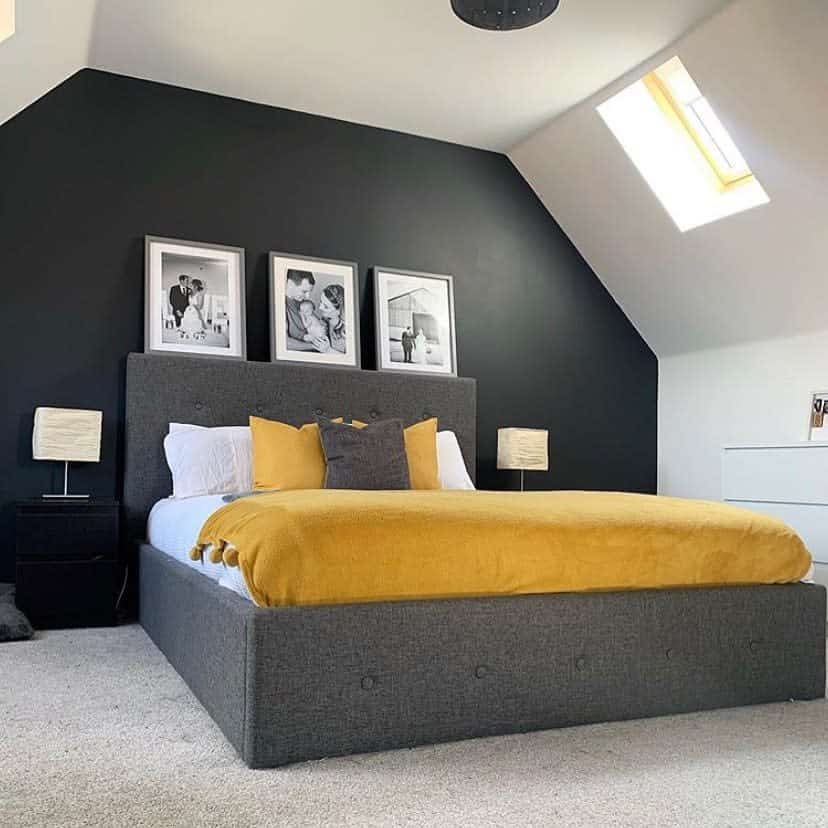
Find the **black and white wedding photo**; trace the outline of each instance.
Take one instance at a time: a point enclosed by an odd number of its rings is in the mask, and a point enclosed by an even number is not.
[[[238,249],[147,237],[146,243],[146,351],[182,352],[201,355],[243,358],[245,349],[243,270],[243,252]]]
[[[401,271],[385,268],[375,268],[375,283],[378,369],[383,370],[424,373],[440,373],[453,375],[457,374],[454,314],[453,281],[451,276]]]
[[[287,254],[271,253],[270,264],[271,357],[273,361],[309,362],[340,367],[359,367],[358,302],[357,266],[353,263],[330,260],[305,258]]]

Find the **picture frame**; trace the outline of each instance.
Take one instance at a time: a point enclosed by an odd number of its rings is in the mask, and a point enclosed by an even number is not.
[[[458,376],[455,318],[454,283],[453,276],[379,266],[373,268],[374,279],[377,370],[389,372]]]
[[[811,396],[811,408],[809,416],[809,422],[808,441],[828,441],[828,390],[814,392]]]
[[[359,369],[361,365],[360,338],[359,268],[355,262],[271,251],[269,255],[269,304],[271,361],[321,365],[326,367]]]
[[[145,352],[239,360],[245,360],[247,355],[246,328],[245,249],[237,247],[151,236],[145,236]]]

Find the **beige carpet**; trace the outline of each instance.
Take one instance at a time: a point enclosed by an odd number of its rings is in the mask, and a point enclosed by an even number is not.
[[[0,827],[41,826],[325,826],[828,826],[828,706],[825,701],[783,704],[513,736],[312,763],[271,771],[250,771],[244,767],[205,712],[139,627],[50,632],[29,643],[0,645]]]

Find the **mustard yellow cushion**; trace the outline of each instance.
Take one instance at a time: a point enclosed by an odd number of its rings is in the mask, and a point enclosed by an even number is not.
[[[299,428],[277,421],[251,416],[249,420],[252,436],[254,489],[259,490],[265,489],[292,490],[324,488],[326,464],[317,423],[307,424]],[[333,422],[342,422],[342,418],[338,418]]]
[[[437,490],[442,488],[439,479],[437,449],[437,432],[438,422],[435,417],[404,429],[404,439],[411,481],[411,488],[415,490]]]
[[[404,440],[409,469],[411,486],[411,490],[433,490],[442,489],[439,478],[437,452],[437,431],[438,423],[437,418],[432,418],[404,429]],[[365,423],[354,419],[351,424],[359,428],[365,427]]]

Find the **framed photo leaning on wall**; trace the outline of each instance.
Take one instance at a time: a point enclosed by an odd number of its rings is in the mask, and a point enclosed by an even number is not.
[[[812,395],[810,421],[809,426],[809,440],[814,441],[828,441],[828,391],[817,392]]]
[[[246,359],[246,343],[244,249],[232,247],[147,236],[145,242],[145,353],[172,353],[242,360]]]
[[[356,263],[291,254],[270,252],[269,290],[271,349],[271,361],[282,361],[338,367],[360,368],[358,267]]]
[[[401,270],[376,266],[374,270],[376,311],[377,366],[380,371],[457,375],[454,293],[452,276]]]

